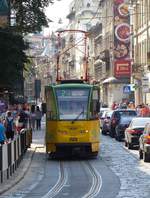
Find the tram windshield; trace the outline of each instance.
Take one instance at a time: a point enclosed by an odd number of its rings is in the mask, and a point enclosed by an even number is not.
[[[56,94],[58,106],[59,116],[60,120],[83,120],[87,119],[87,116],[88,102],[90,90],[89,88],[83,89],[72,88],[70,88],[65,89],[56,89]]]

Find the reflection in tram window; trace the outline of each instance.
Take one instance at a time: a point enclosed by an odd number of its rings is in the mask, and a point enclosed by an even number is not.
[[[90,90],[88,89],[83,89],[85,90],[79,89],[58,89],[57,88],[56,93],[58,104],[58,108],[59,112],[60,120],[71,120],[75,119],[82,120],[87,118],[87,114],[88,102],[89,94]]]

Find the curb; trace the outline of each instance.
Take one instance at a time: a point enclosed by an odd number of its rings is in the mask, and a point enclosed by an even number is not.
[[[11,178],[7,180],[1,184],[0,185],[0,195],[1,195],[9,190],[17,184],[23,179],[26,174],[27,173],[32,161],[34,154],[36,150],[36,148],[29,148],[23,157],[22,160],[19,165],[17,169],[14,174],[10,177]]]

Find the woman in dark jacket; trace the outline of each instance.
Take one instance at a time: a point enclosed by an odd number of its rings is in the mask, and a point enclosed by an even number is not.
[[[36,129],[39,130],[41,129],[41,124],[42,112],[40,110],[39,106],[37,106],[35,114],[36,116]]]

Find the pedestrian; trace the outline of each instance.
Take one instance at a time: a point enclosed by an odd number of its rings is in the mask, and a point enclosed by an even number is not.
[[[142,105],[140,104],[141,105],[137,105],[135,109],[136,109],[137,115],[139,118],[141,115],[141,111]]]
[[[149,117],[150,115],[150,110],[148,106],[149,105],[142,104],[142,107],[140,111],[140,116],[143,117]]]
[[[11,112],[9,110],[7,113],[7,116],[6,116],[4,124],[6,129],[6,137],[9,141],[9,139],[13,140],[14,136],[14,119]]]
[[[36,129],[39,130],[41,129],[41,124],[42,112],[40,110],[39,106],[37,106],[35,114],[36,114]]]
[[[135,106],[134,102],[130,101],[132,102],[129,102],[128,107],[130,109],[135,109]]]
[[[27,128],[28,118],[28,116],[26,112],[25,113],[26,110],[24,106],[23,109],[21,109],[18,115],[18,121],[20,128],[20,130],[24,128]]]
[[[31,110],[30,117],[30,121],[32,130],[35,130],[35,126],[36,116],[35,109],[32,105]]]
[[[6,128],[4,127],[4,123],[3,125],[1,118],[0,120],[0,143],[1,145],[4,144],[4,143],[6,139],[5,134]]]

